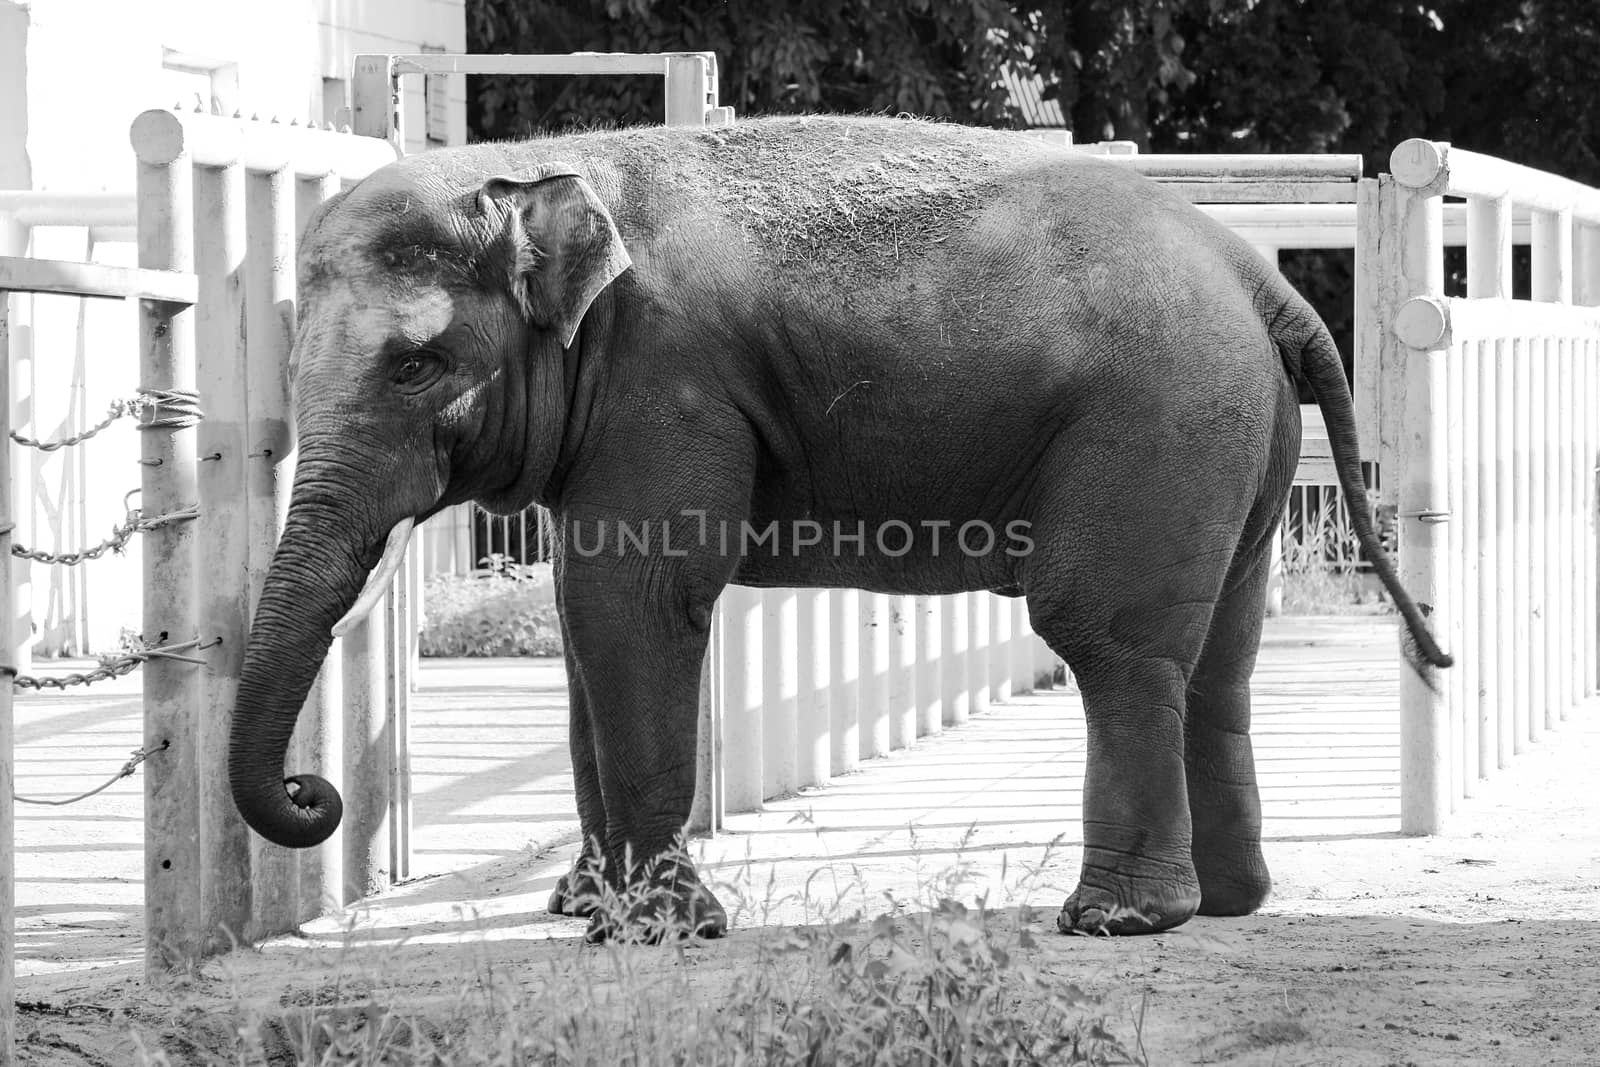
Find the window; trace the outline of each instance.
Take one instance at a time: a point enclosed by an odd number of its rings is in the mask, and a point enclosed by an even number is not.
[[[326,124],[331,124],[336,130],[352,124],[348,101],[348,87],[346,79],[324,77],[322,81],[322,98],[321,121]]]
[[[163,102],[165,107],[179,102],[187,109],[198,107],[205,111],[230,116],[241,108],[238,63],[197,55],[164,48],[161,88],[168,99]]]

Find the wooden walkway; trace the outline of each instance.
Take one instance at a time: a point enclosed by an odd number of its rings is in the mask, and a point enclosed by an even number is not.
[[[1069,881],[1076,864],[1085,737],[1077,695],[1059,690],[1027,695],[975,718],[968,726],[867,765],[829,787],[770,804],[766,814],[734,816],[729,832],[700,846],[714,876],[748,876],[751,861],[780,860],[799,878],[830,858],[856,866],[874,892],[900,885],[959,856],[1037,862],[1051,842],[1051,882]],[[396,900],[471,898],[474,884],[515,874],[518,891],[496,899],[535,920],[576,829],[566,748],[564,680],[557,661],[424,661],[413,717],[416,875],[465,874],[397,889]],[[1347,841],[1395,841],[1399,829],[1396,623],[1386,618],[1270,619],[1255,682],[1255,740],[1267,828],[1268,858],[1281,882],[1287,875],[1273,855]],[[19,972],[24,975],[139,959],[142,851],[141,792],[136,777],[68,809],[18,805],[17,843]],[[18,790],[24,795],[68,796],[96,783],[125,760],[140,738],[136,679],[17,700]]]

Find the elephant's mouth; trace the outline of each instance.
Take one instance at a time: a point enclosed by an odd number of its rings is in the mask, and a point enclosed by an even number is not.
[[[415,518],[405,517],[389,531],[380,560],[370,573],[366,583],[351,609],[333,625],[331,633],[334,638],[342,637],[362,622],[387,592],[394,577],[401,567],[415,524]]]

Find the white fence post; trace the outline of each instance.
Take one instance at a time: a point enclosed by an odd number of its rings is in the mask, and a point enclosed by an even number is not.
[[[915,694],[917,709],[917,733],[922,736],[936,735],[942,732],[946,706],[950,695],[943,683],[941,672],[944,649],[942,645],[944,607],[943,598],[932,596],[914,597],[916,654]]]
[[[967,593],[968,611],[968,628],[967,671],[969,687],[968,711],[973,714],[987,711],[991,703],[990,660],[993,654],[990,630],[990,600],[993,595],[985,591]]]
[[[796,786],[796,751],[798,735],[798,592],[792,588],[762,590],[762,643],[761,674],[763,681],[761,716],[763,800],[793,792]]]
[[[860,759],[868,759],[886,754],[891,748],[890,705],[890,632],[892,627],[890,598],[885,594],[862,592],[860,615],[860,684],[859,689]]]
[[[1396,316],[1395,328],[1405,346],[1403,425],[1409,429],[1399,440],[1399,464],[1400,580],[1426,612],[1436,635],[1451,634],[1450,574],[1445,523],[1451,519],[1447,457],[1448,354],[1444,347],[1444,312],[1439,308],[1436,324],[1428,323],[1424,301],[1409,299]],[[1416,665],[1401,669],[1401,824],[1404,834],[1437,833],[1450,809],[1451,729],[1448,682],[1426,666]],[[1442,211],[1440,198],[1427,188],[1435,179],[1439,167],[1420,152],[1409,156],[1404,144],[1390,158],[1394,179],[1381,187],[1393,197],[1400,242],[1399,298],[1436,299],[1443,291]],[[1408,321],[1408,309],[1419,321]]]
[[[195,224],[202,238],[195,243],[195,266],[198,282],[196,317],[196,385],[206,415],[197,429],[197,567],[203,576],[246,575],[250,559],[248,497],[239,491],[246,478],[248,382],[241,370],[247,357],[243,290],[251,276],[246,272],[245,173],[240,160],[222,167],[193,167]],[[204,705],[198,717],[202,872],[200,880],[202,936],[206,953],[228,950],[230,939],[252,938],[252,839],[231,798],[227,766],[229,731],[244,654],[251,607],[248,584],[209,579],[198,605],[200,638],[208,647],[201,675]]]
[[[4,857],[0,865],[0,1064],[14,1064],[15,1029],[15,827],[14,801],[15,779],[15,753],[13,715],[14,675],[0,675],[0,854]],[[15,671],[18,667],[11,658],[14,641],[10,630],[15,608],[10,565],[13,537],[11,451],[10,442],[12,406],[10,364],[9,292],[0,287],[0,628],[6,636],[2,646],[5,665]]]
[[[143,768],[145,799],[145,961],[147,979],[161,981],[172,964],[199,959],[201,947],[200,913],[202,870],[195,724],[199,705],[198,671],[188,664],[158,657],[143,667],[144,748],[153,755]],[[187,272],[194,266],[192,159],[185,128],[169,113],[146,113],[136,120],[131,141],[139,159],[136,184],[139,207],[138,266]],[[195,622],[194,527],[181,521],[147,533],[142,541],[145,637],[154,644],[190,639]],[[140,388],[174,395],[194,393],[194,314],[187,308],[146,299],[140,303]],[[141,420],[142,508],[146,515],[168,514],[190,506],[196,501],[194,432],[180,424],[157,429],[158,414],[149,408]]]
[[[838,776],[855,770],[860,761],[860,708],[862,697],[861,624],[861,592],[854,589],[834,589],[828,595],[829,652],[833,675],[829,693],[830,731],[830,775]]]
[[[970,643],[971,593],[961,593],[942,598],[940,644],[943,653],[939,670],[941,688],[944,694],[943,724],[950,726],[961,725],[969,719],[972,705],[972,685],[970,673]]]
[[[794,784],[799,787],[825,785],[830,777],[832,649],[830,626],[830,591],[806,589],[799,592],[797,627],[799,637],[797,754]]]
[[[917,737],[917,705],[915,685],[916,675],[917,627],[914,597],[897,595],[889,597],[889,665],[889,703],[890,749],[897,750],[912,747]]]
[[[723,716],[722,726],[723,794],[727,812],[758,810],[764,798],[763,743],[763,624],[762,595],[759,590],[730,585],[722,593],[722,619],[725,625],[720,646],[723,653],[721,685]]]

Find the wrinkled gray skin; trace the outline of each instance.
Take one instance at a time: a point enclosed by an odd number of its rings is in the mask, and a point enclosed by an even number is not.
[[[471,499],[503,513],[540,501],[569,526],[555,578],[570,680],[572,762],[586,848],[551,900],[552,911],[583,914],[597,857],[611,882],[666,888],[667,916],[717,935],[727,918],[687,863],[624,874],[624,859],[660,856],[685,826],[694,788],[699,679],[713,604],[724,586],[852,586],[899,595],[988,590],[1026,597],[1032,625],[1071,666],[1084,693],[1089,739],[1080,881],[1058,919],[1063,931],[1138,933],[1255,909],[1269,892],[1250,739],[1249,681],[1260,639],[1269,542],[1297,462],[1300,428],[1292,375],[1304,375],[1320,400],[1362,543],[1381,561],[1361,489],[1349,391],[1327,329],[1277,272],[1224,228],[1127,169],[1006,134],[905,120],[816,118],[748,121],[704,132],[646,128],[444,150],[409,158],[371,176],[312,221],[301,254],[293,382],[300,453],[286,529],[260,599],[234,715],[229,766],[234,798],[251,827],[278,844],[308,847],[334,831],[341,808],[328,782],[283,776],[287,740],[338,619],[351,605],[395,523]],[[719,524],[803,519],[869,530],[865,545],[764,545],[742,558],[714,534]],[[1025,523],[1032,551],[1003,536],[986,555],[952,548],[951,531],[969,521]],[[1381,571],[1426,659],[1447,665],[1385,560]],[[923,531],[908,554],[885,555],[869,533],[890,519]],[[621,520],[652,531],[649,551],[596,540]],[[950,522],[936,551],[923,522]]]

